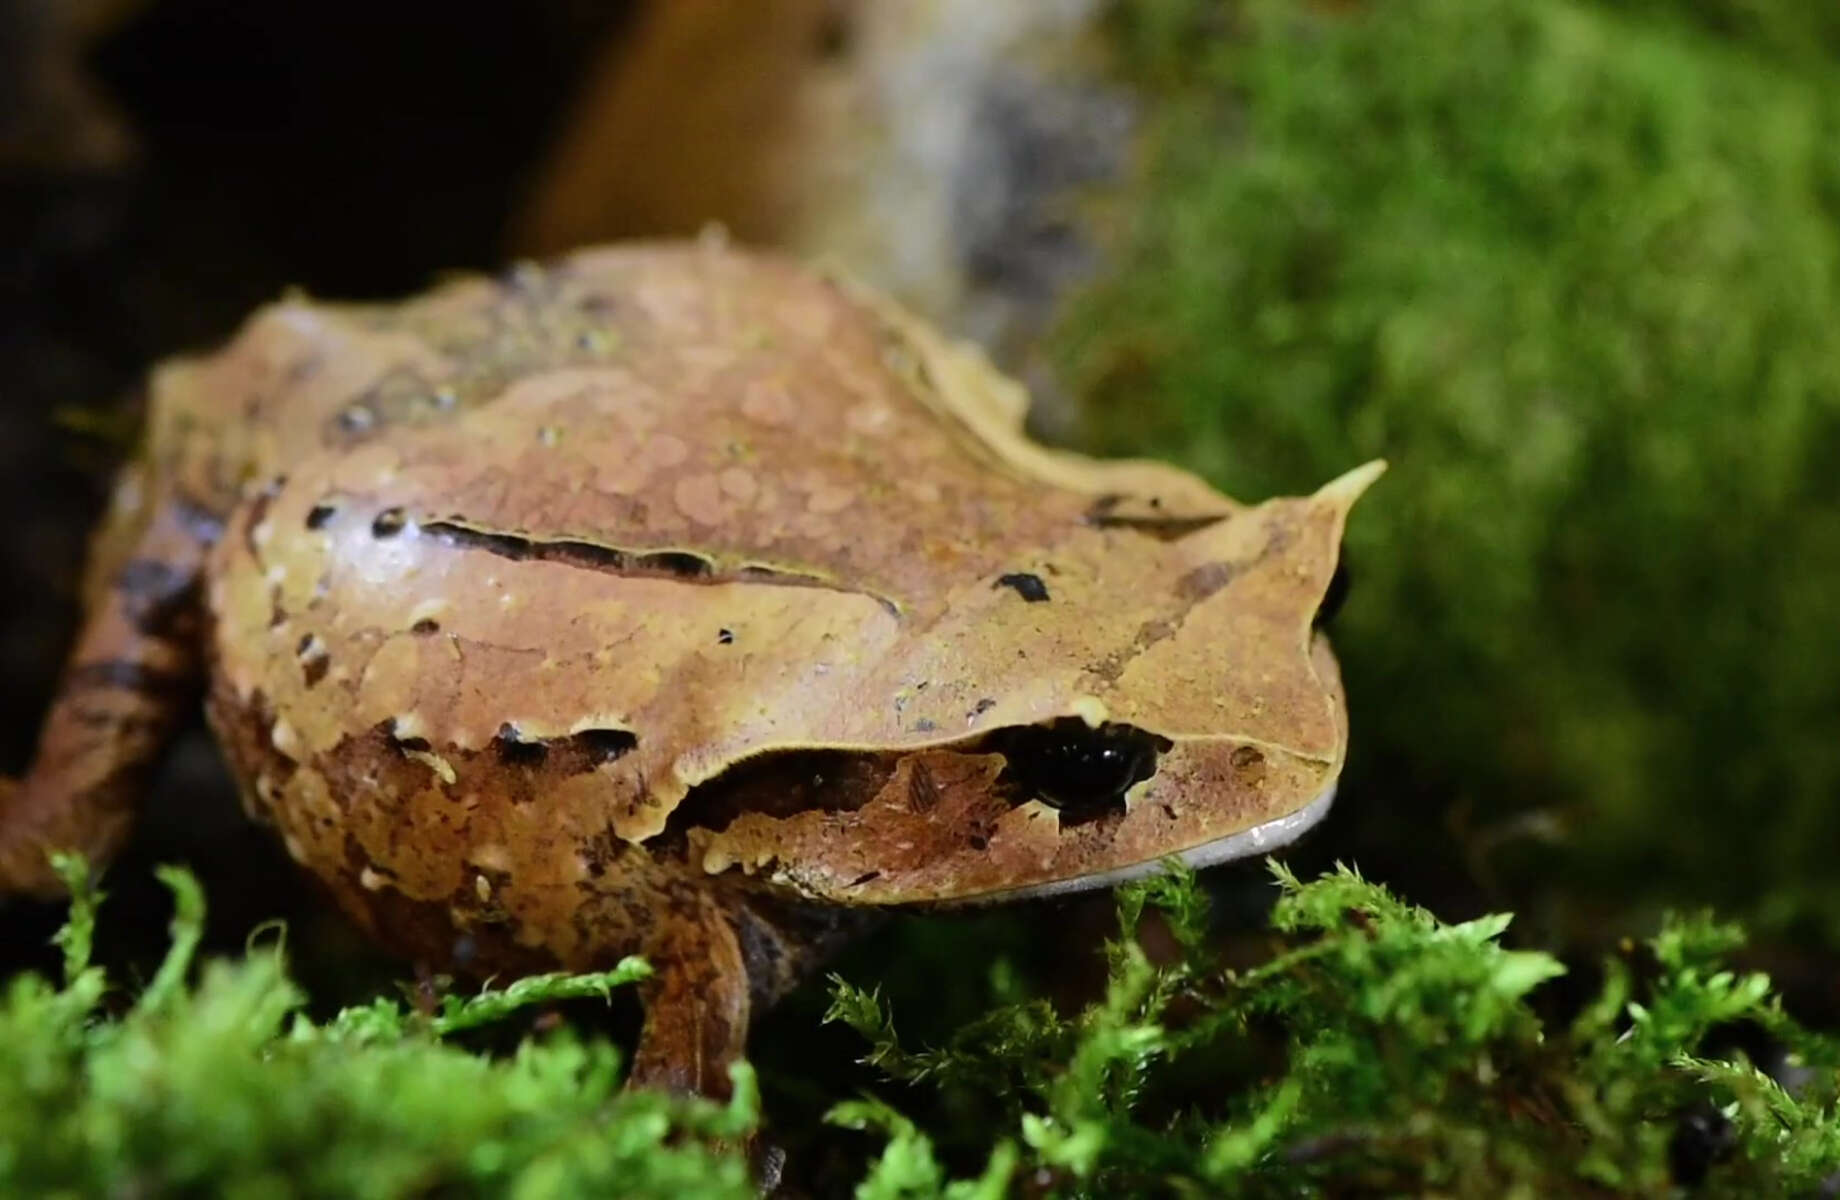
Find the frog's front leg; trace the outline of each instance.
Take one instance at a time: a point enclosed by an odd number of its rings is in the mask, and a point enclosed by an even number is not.
[[[734,925],[716,898],[701,890],[685,890],[663,905],[644,943],[644,953],[655,973],[640,987],[645,1019],[628,1084],[726,1099],[732,1091],[728,1068],[744,1054],[750,1011],[750,979]]]
[[[201,671],[201,574],[211,532],[174,503],[151,509],[137,533],[101,565],[100,584],[47,716],[32,764],[22,781],[0,780],[0,891],[54,896],[63,889],[47,858],[55,850],[76,850],[98,865],[107,861],[126,838],[135,804],[166,742],[194,704]]]
[[[841,907],[733,888],[675,881],[654,894],[656,919],[638,946],[655,971],[640,990],[646,1017],[629,1084],[727,1098],[732,1092],[727,1068],[744,1053],[750,1019],[775,1005],[850,942],[886,919],[882,910]]]

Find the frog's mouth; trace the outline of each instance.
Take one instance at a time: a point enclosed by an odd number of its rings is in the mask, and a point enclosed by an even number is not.
[[[711,874],[736,870],[832,903],[958,905],[1047,896],[1110,885],[1155,871],[1170,858],[1198,868],[1272,850],[1291,842],[1323,817],[1331,805],[1336,764],[1266,743],[1192,739],[1180,744],[1139,726],[1068,719],[994,729],[953,743],[896,752],[806,747],[755,755],[694,788],[672,815],[656,851],[681,854]]]
[[[849,812],[868,807],[902,770],[903,760],[919,755],[949,755],[992,762],[998,769],[980,785],[1005,806],[1037,802],[1057,813],[1061,828],[1086,824],[1123,811],[1126,794],[1137,784],[1154,776],[1161,756],[1174,744],[1167,738],[1134,726],[1109,722],[1093,727],[1077,716],[1039,723],[998,727],[957,741],[910,751],[882,751],[824,748],[773,750],[745,757],[691,790],[670,819],[676,828],[698,827],[719,833],[747,814],[783,819],[804,812]],[[910,762],[910,790],[917,785]],[[931,802],[914,798],[914,804],[924,807]]]
[[[1332,780],[1312,802],[1292,813],[1188,849],[1164,858],[1152,859],[1080,877],[1067,878],[1019,888],[986,892],[964,898],[960,903],[971,906],[1049,897],[1114,886],[1163,871],[1165,864],[1172,859],[1194,870],[1246,858],[1264,855],[1291,844],[1322,820],[1333,805],[1337,784]]]

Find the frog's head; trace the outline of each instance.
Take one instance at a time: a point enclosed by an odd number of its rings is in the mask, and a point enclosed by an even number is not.
[[[840,722],[836,736],[741,759],[693,786],[672,820],[706,869],[756,872],[811,897],[842,903],[961,903],[1044,895],[1114,883],[1155,869],[1170,856],[1198,867],[1260,853],[1286,844],[1320,819],[1330,806],[1347,744],[1347,717],[1337,665],[1316,619],[1333,583],[1342,528],[1350,506],[1381,469],[1372,463],[1308,496],[1215,512],[1206,518],[1131,513],[1110,497],[1097,507],[1105,514],[1009,570],[957,586],[920,635],[895,643],[861,683],[864,695],[895,695],[900,732],[884,730],[853,745]]]

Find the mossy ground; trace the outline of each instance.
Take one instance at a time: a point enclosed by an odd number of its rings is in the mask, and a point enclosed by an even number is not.
[[[1802,1195],[1830,1185],[1840,1167],[1840,1041],[1810,1034],[1784,1015],[1763,975],[1729,971],[1721,961],[1742,936],[1707,919],[1668,920],[1648,944],[1605,962],[1594,995],[1557,1020],[1541,997],[1566,968],[1544,952],[1503,948],[1506,914],[1448,925],[1342,867],[1307,885],[1278,867],[1273,954],[1253,968],[1227,968],[1211,948],[1204,893],[1180,870],[1121,890],[1103,997],[1069,1016],[1018,989],[997,964],[985,983],[987,1010],[933,1047],[905,1043],[881,994],[835,978],[829,1019],[852,1027],[881,1087],[832,1104],[823,1119],[837,1128],[872,1131],[881,1145],[850,1188],[858,1197],[1002,1197],[1020,1189],[1066,1195],[1291,1195],[1316,1187],[1375,1194],[1658,1195],[1683,1182],[1730,1196]],[[178,900],[170,955],[138,995],[122,995],[89,956],[97,902],[73,864],[78,899],[63,934],[64,985],[18,976],[0,1001],[0,1188],[7,1195],[286,1195],[745,1196],[752,1193],[740,1147],[760,1126],[752,1070],[737,1068],[737,1097],[726,1106],[618,1090],[619,1052],[562,1024],[496,1057],[449,1044],[456,1035],[531,1007],[605,992],[644,976],[636,960],[600,976],[546,976],[419,1010],[386,998],[315,1021],[304,1015],[279,941],[255,945],[237,961],[194,964],[204,901],[189,874],[164,873]],[[1766,1070],[1732,1047],[1734,1029],[1771,1048]],[[1155,924],[1168,951],[1154,962],[1144,949],[1144,925]],[[924,1125],[887,1098],[914,1102]]]
[[[1210,0],[1116,0],[1111,17],[1119,73],[1144,97],[1140,186],[1098,208],[1108,267],[1064,311],[1050,348],[1099,449],[1170,456],[1244,497],[1305,489],[1372,455],[1394,464],[1349,531],[1356,587],[1334,630],[1350,686],[1355,755],[1330,829],[1292,861],[1348,855],[1389,887],[1336,867],[1309,881],[1228,871],[1211,922],[1200,890],[1178,875],[1126,891],[1113,925],[924,920],[843,963],[829,991],[802,995],[756,1038],[768,1137],[793,1151],[796,1176],[823,1194],[928,1195],[1819,1195],[1840,1189],[1840,1044],[1791,1017],[1756,962],[1780,965],[1793,1007],[1824,1027],[1840,1021],[1840,884],[1827,864],[1840,840],[1840,666],[1832,649],[1840,569],[1840,8],[1796,0],[1387,0],[1306,5]],[[64,937],[65,983],[17,976],[0,999],[0,1194],[751,1195],[737,1146],[763,1116],[748,1074],[733,1106],[684,1105],[618,1091],[620,1055],[592,1026],[529,1017],[632,976],[542,980],[469,1002],[308,1005],[273,937],[226,962],[195,963],[201,897],[178,875],[174,948],[143,987],[107,977],[88,954],[93,909],[80,904]],[[1709,917],[1663,917],[1710,903],[1753,924],[1755,943]],[[1091,972],[1069,985],[1065,947],[1090,933]],[[1449,924],[1397,897],[1433,901]]]

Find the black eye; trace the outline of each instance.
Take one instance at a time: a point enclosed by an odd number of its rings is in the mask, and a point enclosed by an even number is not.
[[[992,735],[992,747],[1005,755],[1008,773],[1026,798],[1038,799],[1062,811],[1064,824],[1090,820],[1116,805],[1130,787],[1154,774],[1158,750],[1167,746],[1163,739],[1128,725],[1106,724],[1094,729],[1078,718],[1064,718],[1045,725],[1023,726],[998,731]]]

